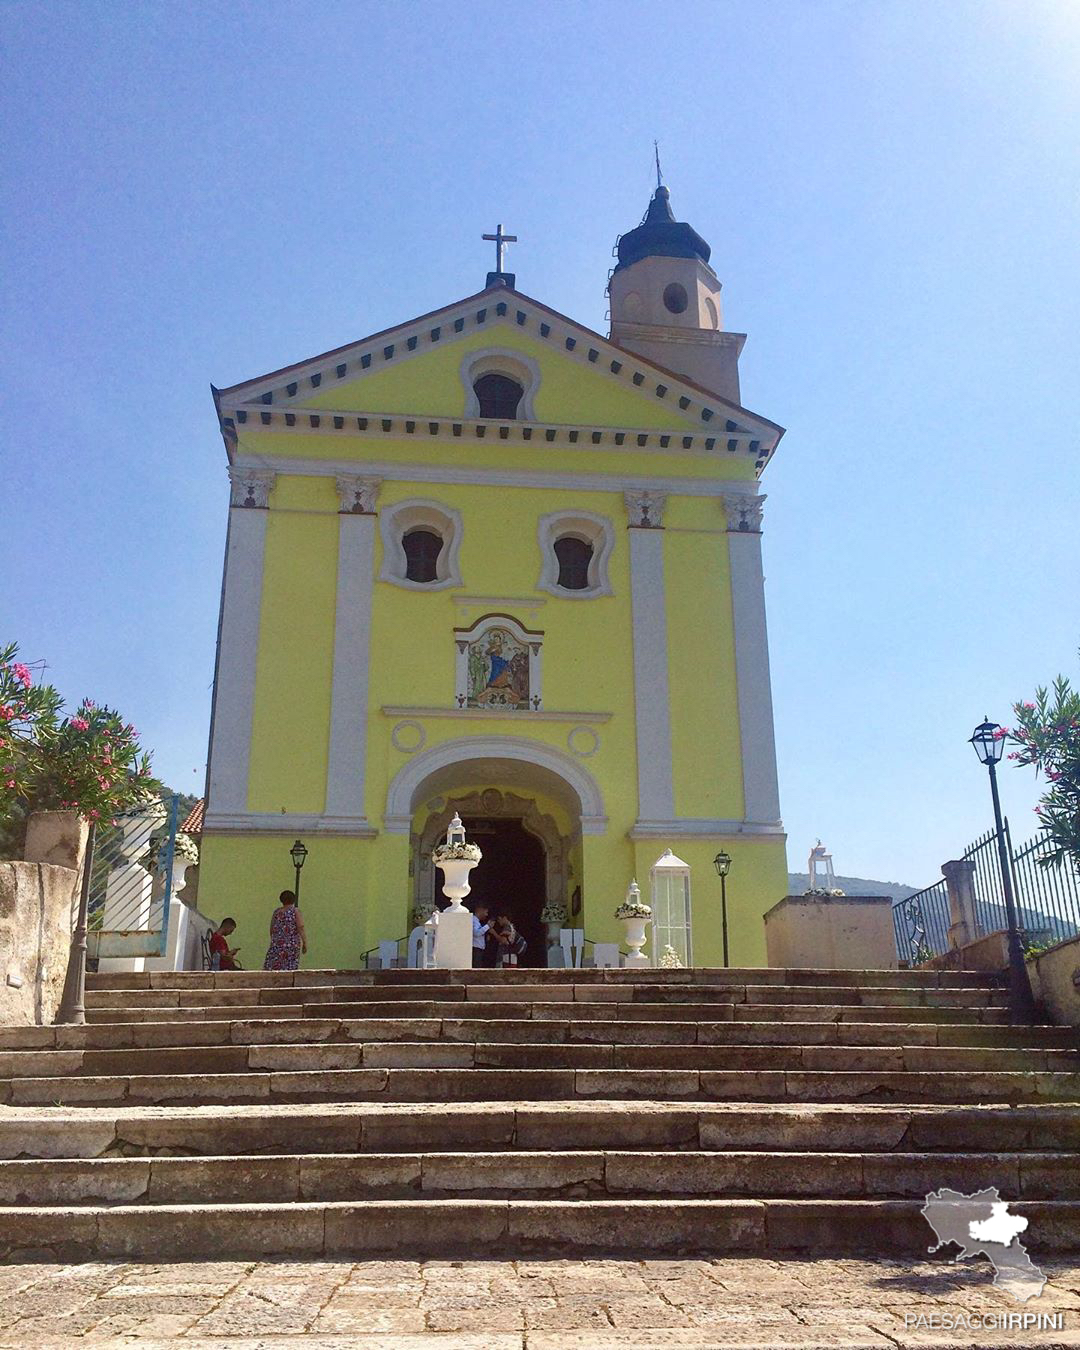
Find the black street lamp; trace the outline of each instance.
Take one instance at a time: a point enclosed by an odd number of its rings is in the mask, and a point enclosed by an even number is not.
[[[299,902],[300,874],[309,851],[298,838],[290,850],[290,855],[292,859],[295,871],[294,892],[297,898],[297,906]]]
[[[970,741],[980,761],[988,768],[993,802],[1000,872],[1007,916],[1010,977],[1010,1009],[1014,1023],[1033,1023],[1036,1019],[1035,1003],[1023,951],[1013,888],[1010,863],[1005,838],[995,767],[1003,755],[1006,733],[1003,728],[987,719],[976,728]]]
[[[726,969],[729,965],[728,930],[726,895],[726,878],[730,870],[732,860],[730,855],[725,851],[721,850],[714,858],[714,865],[721,881],[722,925],[723,955],[723,963]]]

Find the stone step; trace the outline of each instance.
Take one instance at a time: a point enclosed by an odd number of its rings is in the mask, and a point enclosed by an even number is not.
[[[1080,1052],[1070,1049],[881,1045],[750,1045],[619,1043],[620,1023],[584,1023],[585,1028],[604,1027],[609,1040],[597,1035],[574,1041],[501,1041],[451,1037],[415,1041],[402,1039],[300,1044],[277,1043],[113,1049],[0,1051],[0,1084],[9,1079],[90,1076],[189,1075],[193,1070],[216,1075],[266,1071],[309,1071],[372,1068],[414,1068],[792,1070],[855,1072],[1009,1071],[1080,1072]]]
[[[502,983],[373,985],[344,983],[322,987],[262,988],[237,987],[116,990],[89,991],[86,995],[86,1009],[125,1008],[229,1008],[253,1004],[300,1005],[377,1002],[403,1004],[432,1001],[481,1003],[507,1001],[512,987],[515,1002],[559,1002],[675,1004],[770,1004],[850,1006],[957,1008],[1004,1007],[1008,999],[1004,990],[996,988],[878,987],[722,983],[666,984],[595,982],[579,983],[506,985]]]
[[[906,1259],[932,1242],[932,1232],[920,1212],[923,1200],[664,1199],[660,1200],[387,1200],[270,1204],[73,1207],[12,1207],[0,1212],[0,1257],[65,1261],[108,1258],[173,1260],[179,1251],[189,1258],[393,1254],[474,1258],[487,1253],[504,1258],[525,1255],[575,1256],[644,1253],[669,1256],[694,1253],[867,1252]],[[1020,1200],[1011,1209],[1030,1220],[1025,1245],[1036,1253],[1080,1248],[1080,1204],[1072,1201]]]
[[[424,984],[514,984],[609,983],[695,984],[740,983],[794,985],[920,986],[945,988],[1004,987],[1004,979],[984,973],[925,970],[789,969],[762,967],[715,967],[619,969],[576,968],[572,969],[539,969],[523,967],[498,971],[482,969],[448,971],[407,969],[377,970],[344,970],[332,969],[285,971],[189,972],[89,973],[86,982],[88,991],[102,990],[300,987],[349,984],[401,985]]]
[[[519,1150],[532,1151],[671,1149],[736,1152],[749,1151],[975,1153],[1080,1151],[1080,1105],[1040,1104],[973,1106],[780,1103],[770,1105],[597,1100],[579,1102],[410,1104],[392,1102],[276,1105],[261,1103],[217,1107],[21,1108],[0,1107],[0,1158],[14,1159],[331,1153]]]
[[[1046,1101],[1080,1102],[1080,1073],[1049,1071],[854,1071],[608,1068],[363,1067],[312,1071],[262,1071],[144,1075],[17,1077],[0,1082],[0,1100],[14,1105],[139,1104],[183,1103],[208,1104],[248,1101],[312,1102],[326,1100],[443,1101],[568,1100],[584,1097],[655,1100],[694,1098],[737,1101],[898,1101],[960,1103]],[[402,1042],[382,1048],[404,1050]]]
[[[559,1198],[577,1200],[659,1196],[729,1198],[919,1198],[943,1186],[969,1191],[996,1186],[1004,1199],[1080,1199],[1080,1155],[1073,1153],[891,1153],[560,1151],[473,1151],[465,1152],[209,1156],[200,1158],[154,1157],[0,1162],[0,1205],[25,1206],[238,1204],[436,1198]]]
[[[911,1022],[1009,1025],[1009,1013],[1005,1007],[941,1007],[810,1004],[650,1004],[631,1002],[572,1002],[573,1019],[673,1021],[746,1021],[807,1022],[840,1021],[896,1023],[906,1024]],[[241,1021],[306,1017],[321,1019],[401,1018],[402,1004],[380,1002],[348,1002],[301,1005],[267,1004],[172,1008],[130,1008],[123,1005],[87,1009],[87,1020],[94,1025],[141,1022]],[[501,1001],[483,1004],[483,1017],[519,1020],[536,1018],[567,1019],[567,1001],[522,1003]],[[411,1018],[452,1018],[462,1016],[462,1001],[418,1001],[407,1006]]]
[[[290,1017],[266,1020],[196,1020],[96,1023],[78,1026],[0,1027],[0,1050],[103,1050],[128,1048],[333,1042],[365,1040],[425,1040],[546,1042],[577,1041],[632,1044],[954,1046],[1051,1049],[1077,1049],[1080,1035],[1074,1027],[1016,1026],[976,1023],[900,1022],[672,1021],[631,1019],[576,1020],[576,1007],[572,1019],[431,1017],[342,1019]]]

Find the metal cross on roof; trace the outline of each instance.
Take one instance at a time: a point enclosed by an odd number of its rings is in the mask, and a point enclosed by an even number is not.
[[[504,252],[505,246],[509,243],[518,241],[518,236],[505,234],[501,223],[497,226],[497,230],[495,234],[486,233],[482,235],[482,240],[496,242],[496,253],[497,261],[496,272],[503,273]]]

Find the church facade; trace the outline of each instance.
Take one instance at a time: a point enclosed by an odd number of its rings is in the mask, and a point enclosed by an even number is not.
[[[309,936],[308,965],[354,967],[379,941],[403,937],[431,908],[438,887],[429,852],[457,810],[485,858],[473,874],[473,897],[509,911],[543,963],[541,916],[560,910],[593,941],[619,940],[614,911],[635,875],[648,901],[651,869],[667,848],[690,867],[688,911],[667,937],[695,965],[721,964],[720,885],[711,859],[722,849],[733,858],[727,889],[732,964],[765,964],[762,914],[787,892],[785,842],[779,812],[761,558],[762,496],[757,485],[783,430],[741,405],[737,367],[743,336],[725,331],[707,244],[671,214],[667,190],[659,187],[642,224],[622,237],[610,288],[612,327],[607,339],[521,293],[501,259],[483,291],[371,337],[214,394],[229,461],[231,493],[200,874],[201,904],[237,920],[247,965],[256,964],[276,895],[294,879],[289,849],[300,838],[308,850],[299,896]]]

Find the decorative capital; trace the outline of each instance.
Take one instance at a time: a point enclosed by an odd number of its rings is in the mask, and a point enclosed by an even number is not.
[[[767,495],[745,495],[725,494],[722,498],[722,504],[726,515],[728,532],[755,533],[760,534],[762,529],[763,505]]]
[[[624,498],[631,528],[663,528],[663,516],[668,494],[645,491],[625,491]]]
[[[242,468],[234,465],[228,468],[231,487],[230,505],[238,507],[267,509],[269,496],[277,474],[271,470]]]
[[[357,475],[337,475],[336,484],[339,495],[340,505],[339,512],[347,514],[374,514],[375,504],[382,480],[378,478],[365,477]]]

